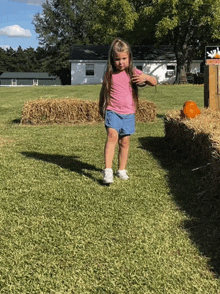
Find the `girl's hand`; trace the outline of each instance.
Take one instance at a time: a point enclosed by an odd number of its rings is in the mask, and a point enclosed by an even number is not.
[[[135,74],[134,74],[132,78],[132,82],[135,83],[140,86],[145,86],[147,84],[151,86],[155,86],[157,85],[157,81],[155,77],[154,77],[143,73],[139,75]]]
[[[139,75],[135,74],[134,74],[132,78],[132,82],[137,84],[138,85],[148,82],[146,80],[146,75],[143,73]]]

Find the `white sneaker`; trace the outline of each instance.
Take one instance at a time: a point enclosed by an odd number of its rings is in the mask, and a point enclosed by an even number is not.
[[[103,170],[103,174],[104,174],[103,178],[103,182],[104,184],[108,184],[113,183],[113,170],[111,168],[107,168]]]
[[[129,178],[129,176],[127,174],[127,170],[123,169],[125,170],[118,170],[117,175],[120,179],[124,180],[128,180]]]

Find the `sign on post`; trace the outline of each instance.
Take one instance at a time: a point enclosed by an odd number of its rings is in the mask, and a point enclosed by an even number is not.
[[[205,71],[204,94],[204,106],[207,107],[212,108],[210,109],[220,110],[220,49],[220,45],[218,46],[207,46],[205,52],[205,58],[206,62]]]

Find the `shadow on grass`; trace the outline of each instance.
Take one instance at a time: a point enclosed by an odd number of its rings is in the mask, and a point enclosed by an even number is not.
[[[12,120],[12,124],[20,124],[21,122],[21,118],[17,118],[17,119]]]
[[[169,142],[163,137],[143,137],[138,139],[141,145],[140,148],[150,152],[158,160],[160,164],[167,172],[167,178],[171,193],[178,207],[189,215],[188,220],[183,222],[182,229],[187,231],[192,241],[204,256],[208,257],[209,261],[209,265],[213,273],[218,277],[220,277],[220,204],[219,199],[217,199],[207,191],[203,191],[205,186],[202,183],[208,167],[199,166],[188,161],[180,151],[170,149]]]
[[[155,116],[159,119],[164,119],[164,116],[166,115],[158,114]]]
[[[102,181],[95,178],[90,172],[91,171],[96,171],[101,172],[102,170],[97,168],[93,165],[91,165],[87,163],[82,162],[77,156],[55,155],[51,154],[46,154],[35,152],[21,152],[22,155],[27,157],[30,158],[34,158],[34,159],[55,164],[65,169],[78,173],[79,175],[83,175],[101,184],[102,184]]]

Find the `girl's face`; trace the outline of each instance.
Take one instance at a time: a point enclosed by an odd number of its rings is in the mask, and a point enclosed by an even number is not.
[[[128,52],[118,52],[120,53],[115,53],[114,59],[114,63],[117,70],[121,72],[122,71],[123,71],[129,67],[129,56]]]

